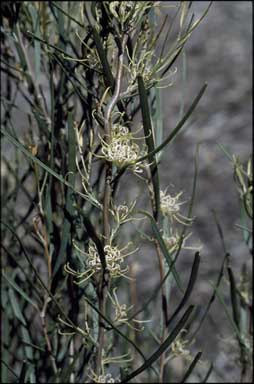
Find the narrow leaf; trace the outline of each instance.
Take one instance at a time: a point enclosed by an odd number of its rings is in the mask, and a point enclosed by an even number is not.
[[[32,262],[22,242],[19,237],[16,233],[11,226],[4,222],[0,219],[0,221],[4,226],[8,228],[8,229],[14,236],[17,240],[20,245],[21,250],[23,253],[27,261],[31,267],[43,289],[47,292],[48,296],[51,297],[52,300],[56,306],[60,313],[63,318],[79,333],[80,333],[79,328],[75,326],[75,325],[68,316],[67,316],[55,297],[49,290],[43,281],[40,275],[35,267]],[[31,340],[24,340],[26,341],[30,343],[31,343]],[[26,330],[24,327],[23,328]]]
[[[108,62],[106,54],[104,49],[98,32],[95,27],[92,27],[92,31],[94,40],[96,47],[101,63],[104,75],[106,86],[111,88],[113,92],[115,81],[111,71],[111,68]]]
[[[62,234],[60,250],[54,267],[54,275],[58,272],[60,266],[66,262],[66,250],[68,242],[70,242],[71,230],[71,222],[73,219],[74,212],[73,203],[74,205],[73,198],[73,192],[75,181],[76,163],[75,158],[76,160],[76,146],[75,133],[73,125],[73,117],[71,112],[69,112],[68,117],[68,166],[69,182],[72,188],[72,189],[68,188],[66,195],[66,211],[68,214],[68,218],[66,214],[65,215]]]
[[[148,212],[141,210],[137,211],[143,214],[149,218],[150,219],[153,231],[159,243],[161,249],[165,258],[169,268],[171,269],[172,267],[172,273],[179,289],[183,292],[183,290],[181,280],[179,274],[178,274],[171,258],[170,254],[162,237],[159,230],[155,220]]]
[[[175,339],[188,320],[194,308],[194,306],[190,306],[186,311],[176,326],[172,331],[170,334],[157,350],[149,357],[145,363],[133,372],[126,378],[124,379],[123,383],[125,383],[129,381],[151,366],[161,355],[170,345]]]
[[[183,126],[189,117],[190,117],[197,105],[204,93],[207,87],[207,83],[205,83],[203,87],[201,89],[191,105],[188,110],[184,116],[173,130],[169,136],[165,139],[163,143],[156,148],[150,153],[136,160],[136,162],[138,162],[142,161],[155,154],[161,151],[166,145],[170,143]]]
[[[199,268],[200,261],[200,257],[199,252],[196,252],[191,272],[190,277],[187,288],[183,297],[181,301],[173,314],[167,323],[167,326],[169,326],[180,311],[188,300],[190,296],[196,281]]]
[[[147,95],[144,83],[142,76],[138,76],[138,85],[140,100],[144,132],[145,134],[145,139],[148,149],[148,159],[150,168],[153,187],[155,204],[154,211],[154,216],[156,221],[157,221],[160,208],[160,199],[159,178],[158,169],[156,159],[153,153],[155,149],[153,133],[149,108]]]
[[[22,311],[20,308],[20,306],[16,297],[13,289],[11,288],[9,288],[8,293],[10,301],[11,306],[13,310],[14,314],[19,321],[25,326],[27,325],[26,321],[22,313]]]
[[[18,382],[19,384],[24,383],[26,382],[25,377],[26,379],[27,367],[27,363],[24,359],[22,366]]]
[[[98,308],[86,297],[85,296],[85,301],[102,317],[111,327],[116,332],[129,343],[131,344],[142,357],[144,360],[145,362],[146,360],[146,359],[143,353],[136,344],[123,333],[104,315],[100,312]]]
[[[5,370],[6,367],[17,379],[18,377],[18,376],[15,372],[5,361],[1,359],[1,364],[5,367],[1,367],[1,382],[3,383],[7,383],[8,381],[7,374],[6,376],[4,372]]]
[[[194,359],[193,360],[190,366],[186,372],[181,382],[181,383],[185,383],[188,378],[191,374],[195,367],[198,362],[199,361],[202,354],[202,352],[198,352]]]
[[[9,364],[11,360],[11,356],[8,347],[3,347],[5,346],[3,345],[8,346],[10,342],[10,324],[8,314],[4,307],[4,311],[2,313],[2,326],[4,330],[2,334],[2,338],[1,343],[2,343],[1,348],[1,354],[2,360],[1,360],[4,366],[2,367],[1,368],[1,377],[2,383],[8,382],[8,373],[7,369],[9,369],[15,376],[14,370],[13,373],[11,369],[8,364]],[[1,302],[2,306],[3,304],[3,299]],[[11,318],[10,321],[14,321]]]
[[[220,293],[219,288],[215,286],[211,283],[210,283],[214,289],[216,297],[218,298],[224,309],[226,316],[228,319],[238,339],[241,344],[242,340],[242,337],[240,332],[237,326],[229,312],[226,304],[221,294]]]
[[[22,337],[26,344],[26,346],[24,343],[24,348],[26,357],[29,361],[33,361],[33,348],[29,345],[32,344],[32,343],[28,329],[28,328],[21,325],[21,329]],[[34,367],[33,370],[34,372]],[[32,375],[33,377],[33,372]]]
[[[63,9],[55,2],[52,2],[52,5],[55,7],[67,17],[71,20],[73,21],[81,27],[84,28],[83,24],[81,23],[71,15],[68,13]]]
[[[28,6],[32,19],[33,27],[33,31],[36,36],[40,38],[39,16],[38,12],[34,4],[29,3]],[[41,43],[38,41],[40,40],[35,40],[34,43],[34,49],[35,69],[35,78],[38,79],[40,75],[41,51]]]
[[[37,164],[45,170],[54,177],[71,189],[76,193],[82,197],[82,198],[87,199],[88,197],[82,193],[73,188],[73,186],[65,180],[62,176],[58,174],[50,168],[44,163],[36,157],[32,155],[30,151],[26,149],[26,147],[19,142],[11,135],[8,132],[1,129],[1,133],[17,148],[22,152],[31,160]],[[95,204],[92,200],[88,200],[92,203],[90,204]]]
[[[19,287],[12,278],[7,275],[6,275],[4,271],[2,271],[2,274],[5,279],[10,285],[13,288],[28,302],[32,305],[38,310],[38,307],[36,303],[29,297],[28,296],[24,291],[24,290]]]
[[[223,276],[224,272],[224,265],[228,256],[228,254],[226,254],[223,259],[222,263],[218,277],[216,284],[211,297],[204,311],[203,316],[202,316],[196,329],[192,335],[190,339],[190,341],[193,340],[199,331],[206,317],[215,298],[216,294],[216,290],[219,286]]]
[[[239,302],[237,294],[237,290],[234,276],[233,272],[230,266],[227,266],[228,273],[229,277],[230,287],[231,300],[232,308],[232,312],[234,321],[238,329],[240,329],[240,311]]]
[[[213,369],[213,364],[212,362],[203,380],[202,379],[202,383],[206,383]]]

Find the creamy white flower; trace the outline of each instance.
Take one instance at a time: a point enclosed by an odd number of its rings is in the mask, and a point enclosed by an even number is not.
[[[126,166],[132,168],[135,172],[139,173],[141,171],[140,166],[140,162],[137,162],[138,159],[146,154],[146,151],[141,149],[138,144],[133,141],[136,139],[133,135],[128,129],[127,127],[115,124],[112,129],[111,137],[108,143],[100,137],[102,147],[101,151],[102,151],[103,158],[112,163],[119,168]]]
[[[181,238],[181,236],[176,230],[175,232],[170,234],[169,236],[163,235],[163,239],[169,251],[172,252],[176,251],[180,246],[181,244],[181,248],[184,249],[200,251],[202,249],[202,245],[201,244],[193,246],[190,246],[186,245],[186,242],[188,238],[193,234],[191,233],[187,234],[182,237],[184,238]]]
[[[73,281],[77,284],[82,284],[96,273],[100,272],[102,270],[102,266],[96,245],[91,241],[90,241],[87,252],[80,249],[75,242],[73,243],[75,248],[82,254],[86,256],[86,259],[88,268],[84,272],[80,272],[76,271],[70,267],[68,262],[64,267],[64,271],[74,276],[79,280]],[[122,252],[129,247],[129,242],[124,248],[120,249],[116,246],[108,245],[105,246],[104,249],[106,260],[107,268],[110,274],[113,278],[121,276],[126,277],[126,273],[128,272],[128,266],[123,267],[123,263],[125,258],[136,251],[136,249],[125,254]]]
[[[186,202],[180,202],[179,199],[181,196],[183,192],[180,192],[175,196],[168,194],[167,195],[165,191],[160,191],[160,202],[161,210],[163,215],[168,216],[172,223],[174,220],[184,225],[190,225],[193,220],[194,219],[183,216],[180,212],[180,207]]]

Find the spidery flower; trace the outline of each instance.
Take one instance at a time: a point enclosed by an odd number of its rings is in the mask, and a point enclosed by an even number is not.
[[[133,135],[128,129],[127,127],[118,124],[114,124],[112,128],[111,136],[108,144],[104,139],[100,137],[102,148],[102,155],[96,157],[101,157],[114,164],[117,168],[128,167],[132,169],[136,173],[142,172],[141,163],[136,161],[147,153],[145,146],[142,150],[138,144],[133,141],[138,139],[133,136]]]
[[[134,306],[127,307],[127,305],[125,304],[120,304],[116,293],[117,288],[114,288],[113,291],[112,296],[108,291],[108,296],[110,299],[113,305],[115,312],[114,321],[113,319],[115,326],[124,324],[137,331],[141,331],[145,328],[143,327],[137,328],[131,324],[128,318],[128,313],[132,308]],[[137,323],[143,323],[151,320],[147,320],[141,321],[134,319],[130,321]]]
[[[161,209],[162,213],[166,216],[168,216],[171,221],[171,222],[176,221],[181,224],[185,225],[189,225],[192,223],[193,219],[182,215],[180,212],[180,207],[186,202],[180,202],[179,199],[183,192],[178,193],[174,198],[171,194],[166,194],[166,191],[160,191],[160,195]]]
[[[192,358],[191,353],[187,347],[188,346],[192,345],[191,344],[187,339],[185,341],[182,334],[186,332],[186,330],[182,330],[175,340],[171,345],[171,357],[177,357],[181,356],[186,358],[187,360],[191,360]]]
[[[187,234],[182,237],[176,230],[175,233],[171,233],[169,236],[165,235],[163,235],[163,239],[170,253],[172,253],[174,252],[181,246],[182,249],[190,250],[194,250],[199,251],[202,249],[202,245],[192,246],[188,246],[185,244],[187,240],[193,234],[191,233]]]
[[[75,248],[82,254],[86,256],[87,268],[84,272],[80,272],[76,271],[70,267],[68,262],[64,267],[64,271],[76,277],[75,284],[81,284],[83,283],[95,274],[101,272],[102,268],[101,264],[100,259],[96,245],[90,240],[88,247],[88,251],[86,252],[82,250],[78,247],[76,243],[73,243]],[[126,274],[128,271],[128,266],[124,267],[122,265],[125,258],[136,251],[136,249],[125,254],[122,252],[128,248],[130,243],[121,249],[120,250],[117,246],[107,245],[104,248],[106,260],[107,268],[110,273],[111,277],[115,278],[121,276],[129,278]]]
[[[111,1],[108,6],[110,14],[110,16],[115,18],[119,24],[121,30],[128,30],[132,28],[137,25],[139,21],[142,17],[144,13],[149,10],[149,8],[160,2],[142,1],[144,2],[136,1]]]
[[[89,375],[88,374],[89,378],[93,380],[93,382],[100,383],[116,383],[120,382],[120,378],[113,378],[111,374],[105,372],[105,365],[108,365],[113,363],[116,364],[122,364],[127,363],[133,360],[132,356],[130,359],[129,355],[129,351],[127,354],[116,356],[105,356],[106,354],[104,348],[102,351],[102,370],[101,375],[96,375],[96,373],[91,369],[93,368],[89,367],[90,373],[91,371],[91,376]]]
[[[116,383],[120,382],[119,379],[114,379],[110,373],[98,375],[90,368],[91,375],[88,375],[92,382],[99,383]]]

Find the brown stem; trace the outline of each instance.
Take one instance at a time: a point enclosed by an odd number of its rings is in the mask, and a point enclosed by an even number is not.
[[[163,343],[167,335],[166,325],[167,323],[167,303],[165,286],[163,285],[162,284],[161,291],[162,308],[163,314],[163,329],[161,337],[161,343]],[[159,244],[157,240],[155,240],[156,248],[158,257],[160,274],[160,280],[162,283],[164,276],[164,272],[163,257]],[[164,371],[165,357],[165,353],[162,353],[160,357],[160,375],[159,382],[162,383],[163,381]]]
[[[121,50],[119,54],[117,73],[114,92],[106,110],[105,117],[105,123],[104,127],[105,131],[105,140],[108,145],[110,143],[111,135],[111,116],[113,109],[117,102],[119,97],[120,91],[122,74],[123,70],[123,61],[124,51],[127,40],[127,34],[123,38]],[[106,162],[106,168],[105,181],[103,205],[103,226],[105,246],[110,244],[110,228],[109,213],[112,190],[111,188],[112,174],[112,166],[110,162]],[[99,309],[102,314],[105,315],[106,302],[107,292],[109,284],[109,271],[107,269],[103,269],[101,278],[98,289],[98,293]],[[99,326],[98,345],[96,359],[96,374],[100,375],[102,367],[102,357],[104,342],[104,330],[103,319],[99,315]]]
[[[49,357],[52,367],[54,374],[57,374],[58,372],[54,356],[53,356],[51,343],[48,334],[46,318],[47,307],[49,302],[50,302],[50,299],[48,295],[46,295],[44,303],[43,308],[40,314],[42,325],[44,335],[48,352],[49,353]]]
[[[163,324],[163,328],[161,338],[161,343],[163,343],[164,342],[167,335],[167,315],[168,312],[167,307],[167,301],[166,290],[164,285],[161,285],[161,300],[162,304]],[[155,243],[158,260],[159,263],[160,279],[161,284],[163,280],[165,275],[164,266],[164,258],[158,241],[155,238]],[[152,185],[148,185],[148,188],[152,205],[154,218],[157,223],[157,212],[155,208],[156,204],[155,203],[155,196]],[[160,359],[160,373],[159,382],[163,382],[164,371],[165,361],[165,352],[161,354]],[[150,178],[151,180],[151,176],[150,174]]]

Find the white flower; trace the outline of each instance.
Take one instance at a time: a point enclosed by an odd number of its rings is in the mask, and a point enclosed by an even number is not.
[[[180,212],[180,207],[186,202],[179,202],[179,199],[183,192],[178,193],[177,195],[173,197],[172,195],[168,194],[166,194],[166,191],[160,191],[160,203],[162,214],[169,217],[171,221],[176,221],[184,225],[190,225],[193,220],[193,219],[183,216]]]
[[[136,1],[113,1],[109,2],[109,11],[120,24],[122,29],[127,26],[130,27],[138,22],[141,18],[144,12],[146,11],[153,6],[154,6],[154,2],[148,1],[142,1],[144,2]]]
[[[187,332],[186,331],[184,328],[179,334],[175,340],[171,345],[171,352],[174,358],[175,357],[181,356],[184,357],[188,360],[191,360],[191,353],[189,349],[185,347],[192,345],[191,344],[191,342],[189,342],[186,338],[185,341],[182,335],[182,334]]]
[[[103,156],[98,156],[104,158],[108,161],[113,163],[116,167],[121,168],[126,166],[131,168],[137,173],[141,172],[140,166],[140,162],[137,162],[138,159],[146,154],[146,151],[140,149],[139,145],[134,142],[135,139],[132,133],[128,129],[127,127],[116,124],[113,127],[110,139],[108,143],[100,137],[102,148],[102,152]]]
[[[175,233],[171,233],[169,236],[163,235],[163,239],[168,249],[171,253],[177,250],[181,243],[181,248],[184,249],[200,251],[202,249],[202,245],[190,246],[186,246],[186,240],[193,234],[191,233],[183,236],[182,240],[181,241],[181,236],[176,230]]]
[[[78,272],[72,269],[68,262],[64,267],[64,271],[76,277],[79,280],[73,281],[77,284],[81,284],[94,275],[102,270],[102,266],[96,245],[90,240],[88,247],[88,252],[85,252],[78,247],[76,243],[73,243],[75,248],[81,253],[86,256],[87,260],[88,269],[83,272]],[[117,246],[107,245],[104,248],[105,255],[106,259],[107,268],[110,273],[111,277],[115,278],[116,277],[123,276],[127,278],[126,274],[128,270],[128,266],[122,267],[125,258],[136,251],[136,249],[124,255],[123,252],[129,246],[129,242],[124,248],[120,249]]]
[[[113,288],[113,294],[111,295],[108,291],[108,295],[113,305],[115,311],[114,322],[116,325],[120,325],[124,324],[137,331],[141,331],[145,328],[143,326],[139,328],[135,327],[131,322],[140,323],[142,323],[150,321],[151,320],[140,320],[132,319],[130,323],[130,321],[128,318],[128,313],[132,308],[134,306],[127,307],[127,305],[125,304],[120,304],[116,293],[117,288]]]
[[[90,368],[90,369],[92,376],[89,376],[89,377],[93,382],[98,383],[115,383],[120,382],[119,379],[114,379],[110,373],[98,375],[96,375],[94,371]]]

